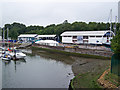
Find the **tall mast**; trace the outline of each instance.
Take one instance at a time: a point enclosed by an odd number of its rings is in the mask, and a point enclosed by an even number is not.
[[[114,34],[116,35],[116,27],[117,19],[117,15],[115,18],[114,30]]]
[[[4,46],[4,26],[3,29],[3,39],[2,37],[3,41],[2,39],[3,43],[3,48]]]
[[[9,29],[7,27],[7,43],[8,41]]]
[[[111,36],[112,26],[112,8],[110,11],[110,38],[111,40]]]

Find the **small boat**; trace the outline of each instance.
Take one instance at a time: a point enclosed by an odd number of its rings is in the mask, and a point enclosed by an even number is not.
[[[19,50],[15,50],[13,51],[9,51],[9,55],[13,58],[11,59],[24,59],[26,56],[27,55],[23,53]]]
[[[26,54],[25,54],[19,50],[15,49],[7,48],[9,49],[3,49],[0,54],[0,57],[4,57],[5,53],[6,54],[12,58],[10,59],[16,60],[20,59],[24,59],[26,56]],[[8,58],[3,58],[6,59]]]
[[[10,61],[11,60],[11,56],[8,54],[4,54],[4,57],[3,55],[2,60],[5,60]]]

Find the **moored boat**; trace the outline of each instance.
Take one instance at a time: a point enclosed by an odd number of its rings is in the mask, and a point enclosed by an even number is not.
[[[9,53],[13,60],[14,59],[24,59],[26,56],[27,55],[23,53],[19,50],[12,50],[14,51],[9,51]]]
[[[5,60],[10,61],[11,60],[11,56],[8,54],[4,54],[4,57],[3,55],[2,60]]]

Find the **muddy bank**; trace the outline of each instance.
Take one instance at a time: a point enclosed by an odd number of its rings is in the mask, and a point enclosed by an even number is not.
[[[32,46],[31,48],[33,49],[42,51],[42,50],[47,52],[56,54],[60,54],[68,56],[74,56],[79,57],[90,58],[101,59],[105,60],[106,59],[111,59],[111,57],[108,57],[96,55],[87,54],[75,52],[71,52],[73,51],[69,49],[70,51],[61,50],[62,47],[55,49],[57,47],[51,48],[52,47],[48,48],[50,47],[36,46]],[[82,49],[81,48],[81,50],[82,50]],[[86,51],[87,51],[87,50],[86,49]]]
[[[102,50],[98,49],[94,49],[86,48],[74,47],[70,48],[72,47],[67,47],[55,46],[51,46],[41,45],[33,44],[33,46],[42,48],[46,48],[51,49],[63,51],[70,52],[78,53],[83,54],[94,55],[99,56],[110,57],[114,54],[109,50],[105,50],[101,49]]]
[[[98,84],[97,80],[101,75],[104,71],[110,67],[110,62],[112,61],[108,60],[92,59],[87,59],[83,58],[73,57],[76,61],[73,63],[72,68],[73,72],[75,76],[75,77],[72,81],[72,86],[75,88],[104,88],[102,87]]]
[[[80,73],[82,74],[90,72],[92,73],[93,72],[97,72],[99,70],[100,71],[102,67],[107,66],[111,65],[110,64],[110,60],[106,60],[94,59],[90,59],[86,58],[88,59],[84,58],[72,57],[75,61],[76,60],[73,64],[72,66],[74,74],[77,75]]]

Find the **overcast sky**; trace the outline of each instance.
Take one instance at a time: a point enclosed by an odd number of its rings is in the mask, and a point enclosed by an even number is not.
[[[109,15],[110,11],[111,8],[113,12],[113,22],[116,15],[117,17],[118,15],[118,1],[120,0],[1,0],[0,3],[0,22],[1,20],[0,25],[3,27],[4,24],[10,24],[14,22],[17,22],[22,23],[28,26],[29,25],[41,25],[45,26],[51,24],[57,24],[61,23],[65,20],[69,20],[67,21],[71,23],[75,21],[92,22],[90,21],[99,22],[108,22]]]

